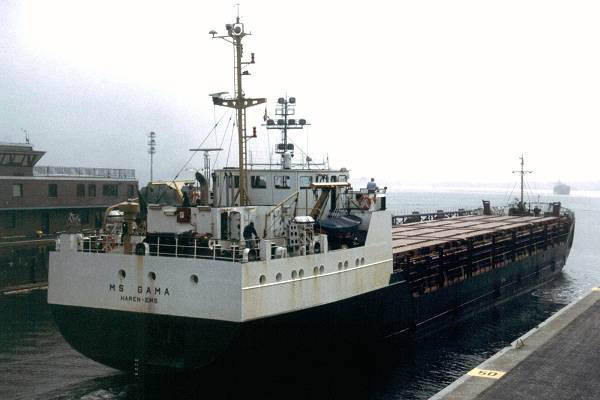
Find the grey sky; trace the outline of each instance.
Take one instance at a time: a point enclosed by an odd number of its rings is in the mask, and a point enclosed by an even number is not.
[[[245,39],[245,53],[255,52],[257,62],[244,82],[247,96],[267,97],[271,115],[277,97],[287,94],[298,98],[297,114],[313,123],[302,133],[294,133],[292,139],[318,160],[328,155],[333,165],[350,167],[355,177],[374,175],[382,183],[465,182],[476,181],[497,182],[512,181],[511,171],[518,168],[518,156],[523,152],[536,180],[563,181],[597,180],[597,136],[600,131],[600,52],[600,4],[593,1],[418,1],[324,2],[279,0],[241,3],[242,21],[253,35]],[[146,134],[153,129],[159,135],[154,177],[170,180],[189,156],[189,148],[198,145],[225,110],[214,110],[208,93],[232,90],[232,50],[226,42],[210,39],[209,29],[220,31],[235,18],[234,2],[64,1],[3,1],[0,9],[0,141],[22,141],[22,129],[27,129],[37,149],[48,151],[42,164],[135,168],[142,183],[149,178],[149,157],[146,151]],[[261,160],[278,138],[261,127],[264,107],[249,113],[248,126],[258,126],[259,139],[251,143],[252,158]],[[223,128],[207,144],[221,144]],[[232,152],[229,165],[236,165],[237,154]],[[201,167],[200,156],[190,167]]]

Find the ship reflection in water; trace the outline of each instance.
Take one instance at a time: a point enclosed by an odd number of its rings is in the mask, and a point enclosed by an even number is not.
[[[562,288],[569,283],[560,277],[556,282],[533,293],[500,305],[465,321],[460,325],[443,329],[435,334],[410,344],[389,343],[364,351],[350,350],[337,354],[329,354],[317,362],[310,359],[246,360],[234,370],[216,367],[191,377],[160,376],[135,378],[115,371],[93,362],[78,354],[65,343],[54,324],[47,304],[45,292],[36,292],[26,295],[0,298],[0,317],[3,323],[0,333],[0,398],[77,399],[180,399],[260,397],[265,398],[398,398],[427,398],[508,343],[548,317],[566,302],[561,295]]]

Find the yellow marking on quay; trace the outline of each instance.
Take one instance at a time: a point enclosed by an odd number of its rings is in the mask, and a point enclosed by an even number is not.
[[[478,377],[493,379],[498,379],[505,375],[507,373],[506,372],[494,370],[488,370],[476,368],[474,368],[474,369],[468,372],[467,375]]]

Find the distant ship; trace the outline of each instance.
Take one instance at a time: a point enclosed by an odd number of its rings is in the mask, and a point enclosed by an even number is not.
[[[48,300],[61,334],[79,352],[101,363],[136,374],[157,369],[191,370],[233,359],[257,360],[271,354],[282,357],[311,351],[321,357],[328,357],[333,346],[359,345],[386,338],[418,335],[434,331],[434,326],[460,318],[538,287],[559,275],[571,250],[575,221],[574,214],[557,203],[527,208],[523,198],[510,208],[492,208],[487,201],[481,209],[392,216],[386,205],[386,188],[379,188],[373,183],[362,189],[350,187],[348,169],[292,160],[294,148],[287,135],[289,129],[299,129],[308,123],[295,117],[296,98],[278,98],[275,119],[265,118],[265,128],[281,130],[283,141],[274,147],[280,162],[248,165],[246,142],[256,134],[246,134],[246,108],[266,101],[262,98],[246,98],[242,86],[243,68],[253,61],[241,62],[241,39],[247,34],[239,19],[226,25],[227,35],[216,36],[235,45],[235,97],[225,99],[221,93],[213,95],[213,104],[236,109],[240,166],[208,170],[210,163],[196,175],[196,182],[153,182],[140,191],[140,200],[123,202],[115,206],[123,213],[119,231],[60,235],[60,247],[51,254]],[[521,188],[524,173],[521,163]]]
[[[554,187],[553,190],[554,194],[559,195],[569,195],[570,193],[570,186],[559,181]]]

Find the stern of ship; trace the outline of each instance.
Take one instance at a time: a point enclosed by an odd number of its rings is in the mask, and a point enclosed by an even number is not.
[[[72,347],[87,357],[117,369],[134,372],[140,368],[155,369],[189,369],[199,368],[215,362],[234,346],[240,332],[241,304],[241,264],[216,260],[194,260],[170,257],[150,257],[118,254],[90,253],[68,250],[63,245],[60,251],[50,253],[48,300],[60,332]]]

